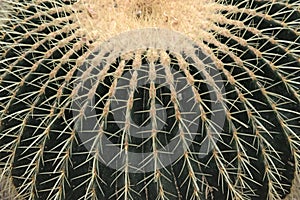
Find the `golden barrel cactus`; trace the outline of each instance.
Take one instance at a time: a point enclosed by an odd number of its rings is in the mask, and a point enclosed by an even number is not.
[[[3,6],[0,12],[0,117],[0,187],[7,187],[16,194],[10,198],[31,199],[224,199],[282,199],[289,193],[293,180],[300,170],[300,0],[277,1],[263,0],[122,0],[2,0]]]

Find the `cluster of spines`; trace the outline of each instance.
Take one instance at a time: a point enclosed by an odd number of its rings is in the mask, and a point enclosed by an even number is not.
[[[297,164],[299,159],[299,133],[299,125],[297,121],[299,118],[299,54],[299,32],[297,28],[299,25],[299,11],[292,8],[292,3],[289,7],[279,2],[262,2],[260,6],[258,2],[254,1],[246,2],[242,1],[236,5],[221,5],[222,9],[226,14],[225,25],[226,30],[222,32],[217,29],[212,29],[218,39],[217,43],[208,41],[210,46],[220,53],[216,53],[224,65],[223,71],[229,84],[233,86],[232,89],[226,89],[227,93],[227,98],[232,106],[236,106],[237,102],[242,103],[243,110],[238,109],[235,113],[245,111],[248,120],[243,122],[250,128],[254,126],[253,133],[248,134],[238,131],[233,125],[232,130],[233,136],[232,140],[237,144],[237,157],[239,165],[250,162],[243,162],[242,159],[248,158],[247,153],[243,148],[249,142],[243,141],[242,137],[237,137],[237,134],[251,137],[258,142],[254,147],[261,152],[264,168],[263,184],[268,185],[267,199],[281,199],[281,191],[285,191],[282,182],[285,178],[281,174],[285,171],[282,167],[289,164],[288,160],[283,161],[281,153],[288,155],[290,151],[293,154],[291,159]],[[272,142],[273,141],[285,139],[289,141],[283,149],[279,150],[280,145]],[[277,120],[271,120],[272,117],[264,118],[267,112]],[[242,187],[244,182],[239,180],[243,176],[238,176],[237,180]],[[299,171],[299,166],[295,164],[295,170]],[[283,33],[290,35],[285,37]],[[261,111],[259,107],[265,107]],[[295,1],[294,5],[300,4]],[[282,134],[283,138],[277,137]],[[235,94],[233,97],[228,97]]]
[[[67,148],[74,139],[71,131],[62,133],[70,136],[65,141],[66,146],[57,151],[46,147],[52,138],[51,134],[60,134],[52,128],[59,119],[64,117],[66,105],[62,104],[66,94],[67,84],[59,84],[63,81],[70,82],[72,75],[72,69],[81,53],[84,43],[76,38],[78,25],[72,23],[72,18],[66,2],[55,1],[25,2],[9,2],[11,11],[8,16],[9,21],[3,25],[1,44],[2,57],[0,71],[1,97],[1,165],[5,168],[1,176],[8,176],[15,183],[19,195],[27,199],[47,198],[40,195],[39,190],[43,190],[52,199],[65,199],[65,190],[68,184],[66,178],[68,171],[68,164],[71,154],[71,150]],[[51,162],[55,163],[56,167],[47,172],[43,168],[47,162],[52,166]],[[57,155],[57,159],[45,160],[44,156],[51,153]],[[48,174],[46,178],[40,179],[44,174]],[[63,73],[65,78],[61,79]]]
[[[226,42],[231,51],[236,52],[235,55],[222,59],[232,71],[235,67],[241,69],[248,74],[250,79],[257,85],[257,91],[260,91],[270,109],[275,115],[286,137],[290,139],[291,149],[298,150],[297,143],[299,138],[297,134],[298,127],[297,124],[289,124],[290,122],[295,123],[298,117],[298,113],[295,108],[299,106],[299,83],[298,79],[299,71],[299,47],[300,37],[298,29],[299,25],[299,2],[295,1],[290,3],[259,1],[252,1],[248,3],[242,1],[236,6],[223,9],[229,13],[228,17],[235,19],[237,18],[244,23],[244,27],[238,27],[241,33],[238,34],[239,41],[230,35],[226,35],[216,32],[216,34],[221,36],[220,42]],[[243,62],[233,67],[228,66],[232,63],[225,60],[236,60],[235,56],[241,58]],[[241,102],[251,105],[247,101],[248,98],[240,98]],[[236,80],[232,83],[242,82],[246,78]],[[242,92],[246,88],[237,87]],[[296,129],[287,130],[288,126]],[[235,74],[236,77],[243,76],[240,74]],[[255,89],[248,94],[255,93]],[[243,11],[237,10],[244,7]],[[220,55],[226,55],[225,51]],[[237,91],[239,97],[241,93]],[[297,118],[291,118],[292,115]],[[291,105],[290,109],[286,108]]]

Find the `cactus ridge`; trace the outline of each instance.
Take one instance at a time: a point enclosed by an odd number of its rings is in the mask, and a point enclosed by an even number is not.
[[[13,184],[19,198],[24,199],[264,199],[282,199],[289,193],[293,180],[300,168],[300,1],[236,0],[201,0],[183,4],[179,1],[171,2],[171,6],[177,5],[184,11],[190,10],[190,15],[169,11],[165,1],[130,1],[133,9],[127,9],[126,4],[119,1],[104,1],[100,3],[106,10],[92,10],[86,1],[50,0],[4,1],[7,10],[0,10],[1,19],[0,32],[0,178],[8,185]],[[122,48],[116,45],[112,51],[121,52],[116,56],[106,49],[94,50],[117,33],[131,29],[144,28],[151,25],[176,30],[192,38],[196,45],[193,51],[175,52],[169,49],[145,48],[122,52]],[[119,154],[107,161],[104,141],[118,148]],[[99,20],[107,16],[125,21],[109,28],[106,20]],[[146,155],[136,167],[132,162],[134,153]],[[84,122],[95,118],[97,126],[86,127]],[[180,156],[166,166],[174,152],[181,152]],[[173,141],[177,144],[166,154],[165,146]],[[219,116],[224,117],[222,127],[212,119]],[[80,137],[85,131],[93,136],[86,139]],[[122,154],[121,167],[116,169],[111,166],[119,164]],[[186,105],[191,105],[191,112],[183,110]],[[126,17],[115,13],[130,12]],[[167,20],[163,21],[163,15],[167,12]],[[144,38],[131,43],[141,43]],[[144,168],[152,168],[145,172]],[[127,22],[130,18],[134,23]]]

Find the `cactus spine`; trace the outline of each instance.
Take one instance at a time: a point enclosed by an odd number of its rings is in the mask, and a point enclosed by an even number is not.
[[[9,185],[13,183],[19,197],[25,199],[261,199],[282,199],[289,193],[292,181],[299,172],[300,150],[300,2],[296,0],[285,1],[241,0],[160,1],[156,0],[107,1],[84,0],[80,1],[64,0],[43,0],[15,1],[3,0],[7,8],[2,11],[0,36],[0,154],[1,180]],[[148,48],[122,52],[116,57],[97,56],[95,49],[124,31],[155,27],[178,31],[192,39],[196,44],[196,51],[179,54],[165,49]],[[102,152],[105,137],[124,154],[123,167],[115,170],[111,165],[118,157],[107,163]],[[87,120],[86,112],[95,112],[98,127],[89,127],[89,132],[96,133],[88,140],[81,139],[77,121]],[[166,160],[160,159],[165,145],[175,140],[182,154],[168,166],[163,164]],[[189,87],[193,95],[186,99],[199,114],[193,119],[188,118],[189,112],[182,111],[182,97],[180,93]],[[139,168],[134,168],[130,161],[132,153],[147,153]],[[224,115],[224,122],[222,128],[212,120],[213,116]],[[212,109],[212,94],[220,104],[221,109]],[[187,87],[176,90],[177,80],[185,81]],[[118,109],[124,109],[122,121],[115,120]],[[194,123],[200,128],[190,133],[187,124],[192,127]],[[208,142],[209,151],[202,155],[203,144]],[[115,98],[123,92],[124,87],[128,89],[124,94],[127,99]],[[137,83],[145,78],[149,82],[141,87]],[[94,77],[96,81],[89,88],[84,88]],[[214,137],[213,131],[220,128],[219,137]],[[198,51],[203,51],[205,56],[200,59]],[[131,43],[141,43],[145,38],[141,38]],[[153,170],[142,171],[147,166]],[[142,127],[145,132],[134,130]],[[90,150],[86,145],[92,141]],[[89,108],[92,99],[95,105]],[[81,68],[88,61],[87,68]],[[218,75],[222,78],[215,81]],[[83,89],[89,92],[81,93]]]

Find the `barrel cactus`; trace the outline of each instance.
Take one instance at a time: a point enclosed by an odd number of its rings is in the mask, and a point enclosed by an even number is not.
[[[25,0],[1,0],[6,7],[0,11],[0,120],[0,187],[9,186],[8,191],[15,193],[10,198],[31,199],[222,199],[281,199],[287,196],[300,167],[300,0],[277,1],[265,0],[168,0]]]

